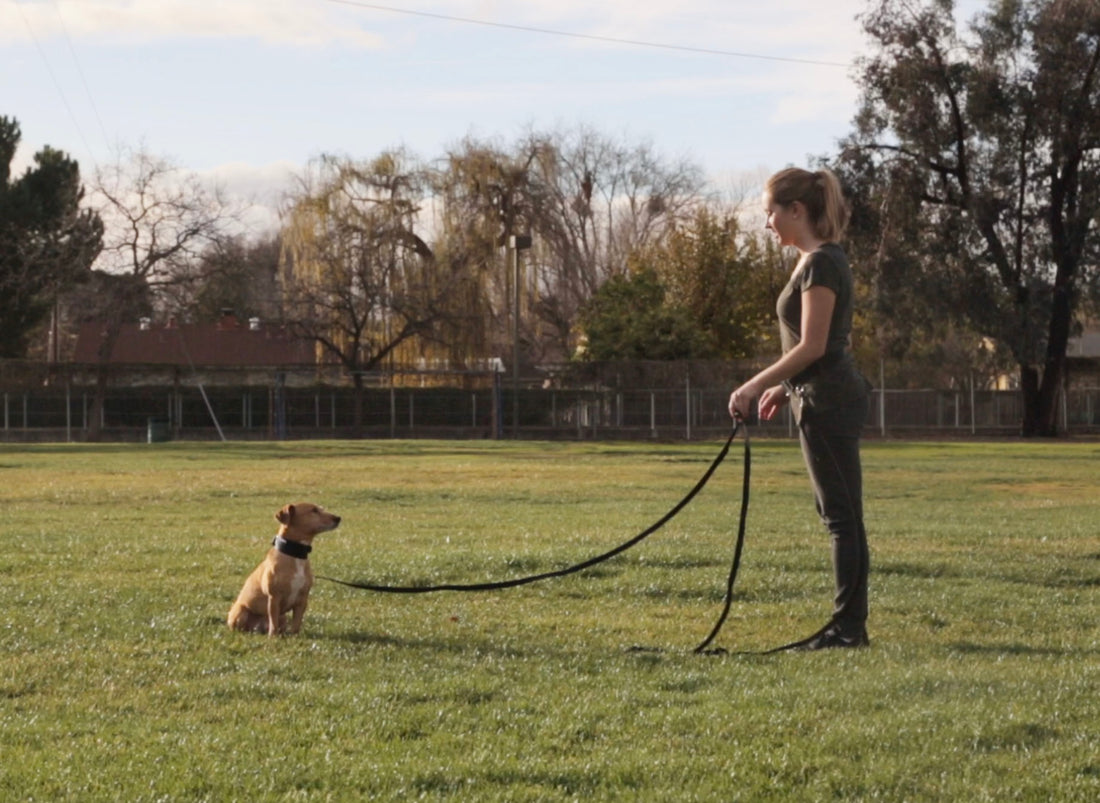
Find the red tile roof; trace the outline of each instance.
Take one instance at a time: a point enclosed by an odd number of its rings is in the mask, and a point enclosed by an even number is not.
[[[216,323],[190,324],[124,324],[109,359],[112,364],[156,364],[216,366],[266,366],[314,364],[316,359],[313,341],[292,336],[282,327],[273,325],[243,326],[231,315]],[[74,363],[95,363],[99,361],[98,352],[105,336],[106,326],[100,322],[82,325],[79,332],[73,358]]]

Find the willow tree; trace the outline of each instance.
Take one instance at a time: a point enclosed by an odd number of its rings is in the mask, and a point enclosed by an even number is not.
[[[433,172],[434,193],[435,246],[438,258],[449,265],[454,274],[465,279],[455,287],[457,306],[447,337],[449,359],[459,365],[509,353],[518,331],[522,353],[529,359],[538,352],[540,337],[537,317],[531,314],[537,299],[532,270],[523,270],[520,279],[520,315],[516,320],[514,276],[504,250],[511,235],[530,235],[536,198],[531,185],[530,159],[492,144],[466,140],[451,150]]]
[[[437,328],[455,311],[453,292],[459,277],[445,264],[440,263],[423,232],[422,205],[427,201],[428,174],[406,153],[394,151],[367,162],[326,156],[314,164],[291,200],[284,218],[281,278],[285,315],[299,333],[316,341],[324,358],[340,364],[353,379],[357,395],[355,425],[361,424],[364,375],[404,348],[407,359],[412,345],[436,339]]]
[[[1097,285],[1100,253],[1100,5],[1094,0],[995,0],[960,34],[950,0],[876,0],[862,19],[875,51],[860,64],[862,103],[854,132],[844,144],[840,167],[861,190],[865,220],[877,228],[879,263],[906,269],[885,271],[879,276],[884,296],[899,297],[906,291],[1009,348],[1018,366],[1025,411],[1021,428],[1024,435],[1051,435],[1057,432],[1057,398],[1066,376],[1066,351],[1082,298]]]

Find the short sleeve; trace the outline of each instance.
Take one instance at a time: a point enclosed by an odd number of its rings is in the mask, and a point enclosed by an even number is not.
[[[839,296],[843,285],[842,272],[840,266],[824,250],[819,250],[812,253],[804,265],[801,274],[800,291],[804,292],[815,286],[826,287]]]

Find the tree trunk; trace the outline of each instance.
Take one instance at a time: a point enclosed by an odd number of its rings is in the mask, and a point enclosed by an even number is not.
[[[1039,429],[1035,434],[1044,437],[1055,437],[1059,435],[1058,422],[1058,403],[1065,367],[1065,357],[1049,357],[1044,368],[1042,380],[1039,388],[1038,401],[1038,419]]]
[[[364,402],[364,388],[363,373],[357,370],[352,372],[354,387],[353,418],[352,434],[354,438],[361,438],[363,434]]]
[[[1024,409],[1021,427],[1021,435],[1025,437],[1055,437],[1059,434],[1058,427],[1058,397],[1064,369],[1064,360],[1049,359],[1044,368],[1041,379],[1038,368],[1028,365],[1020,365],[1021,387]]]
[[[89,423],[86,438],[89,442],[99,442],[102,438],[102,430],[105,400],[111,372],[111,357],[121,331],[121,323],[111,320],[105,324],[103,339],[97,352],[96,381],[91,401]]]
[[[96,369],[96,380],[91,400],[89,412],[88,429],[85,437],[88,442],[99,442],[102,438],[102,423],[109,369],[106,365],[101,363]]]
[[[1020,366],[1025,409],[1022,433],[1025,437],[1055,437],[1059,434],[1058,423],[1058,401],[1065,377],[1066,367],[1066,354],[1072,319],[1072,313],[1069,294],[1065,289],[1066,281],[1061,270],[1053,296],[1047,336],[1047,345],[1041,380],[1037,368],[1030,366]]]
[[[1039,377],[1037,369],[1030,365],[1022,364],[1019,366],[1020,372],[1020,382],[1023,407],[1023,415],[1021,423],[1021,436],[1026,437],[1032,437],[1036,435],[1038,430],[1038,406]]]

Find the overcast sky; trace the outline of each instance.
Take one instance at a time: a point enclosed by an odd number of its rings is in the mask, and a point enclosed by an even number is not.
[[[468,135],[511,143],[529,127],[544,130],[587,125],[614,139],[648,143],[669,159],[684,157],[700,165],[718,188],[742,174],[769,172],[830,151],[849,128],[857,97],[849,64],[867,47],[856,18],[867,0],[391,0],[377,4],[343,0],[0,0],[0,114],[17,117],[25,137],[16,168],[25,167],[34,151],[47,144],[73,154],[85,171],[110,160],[119,145],[142,147],[194,170],[218,174],[236,188],[269,188],[321,152],[368,158],[397,145],[431,160]],[[968,16],[981,2],[964,0],[959,13]]]

